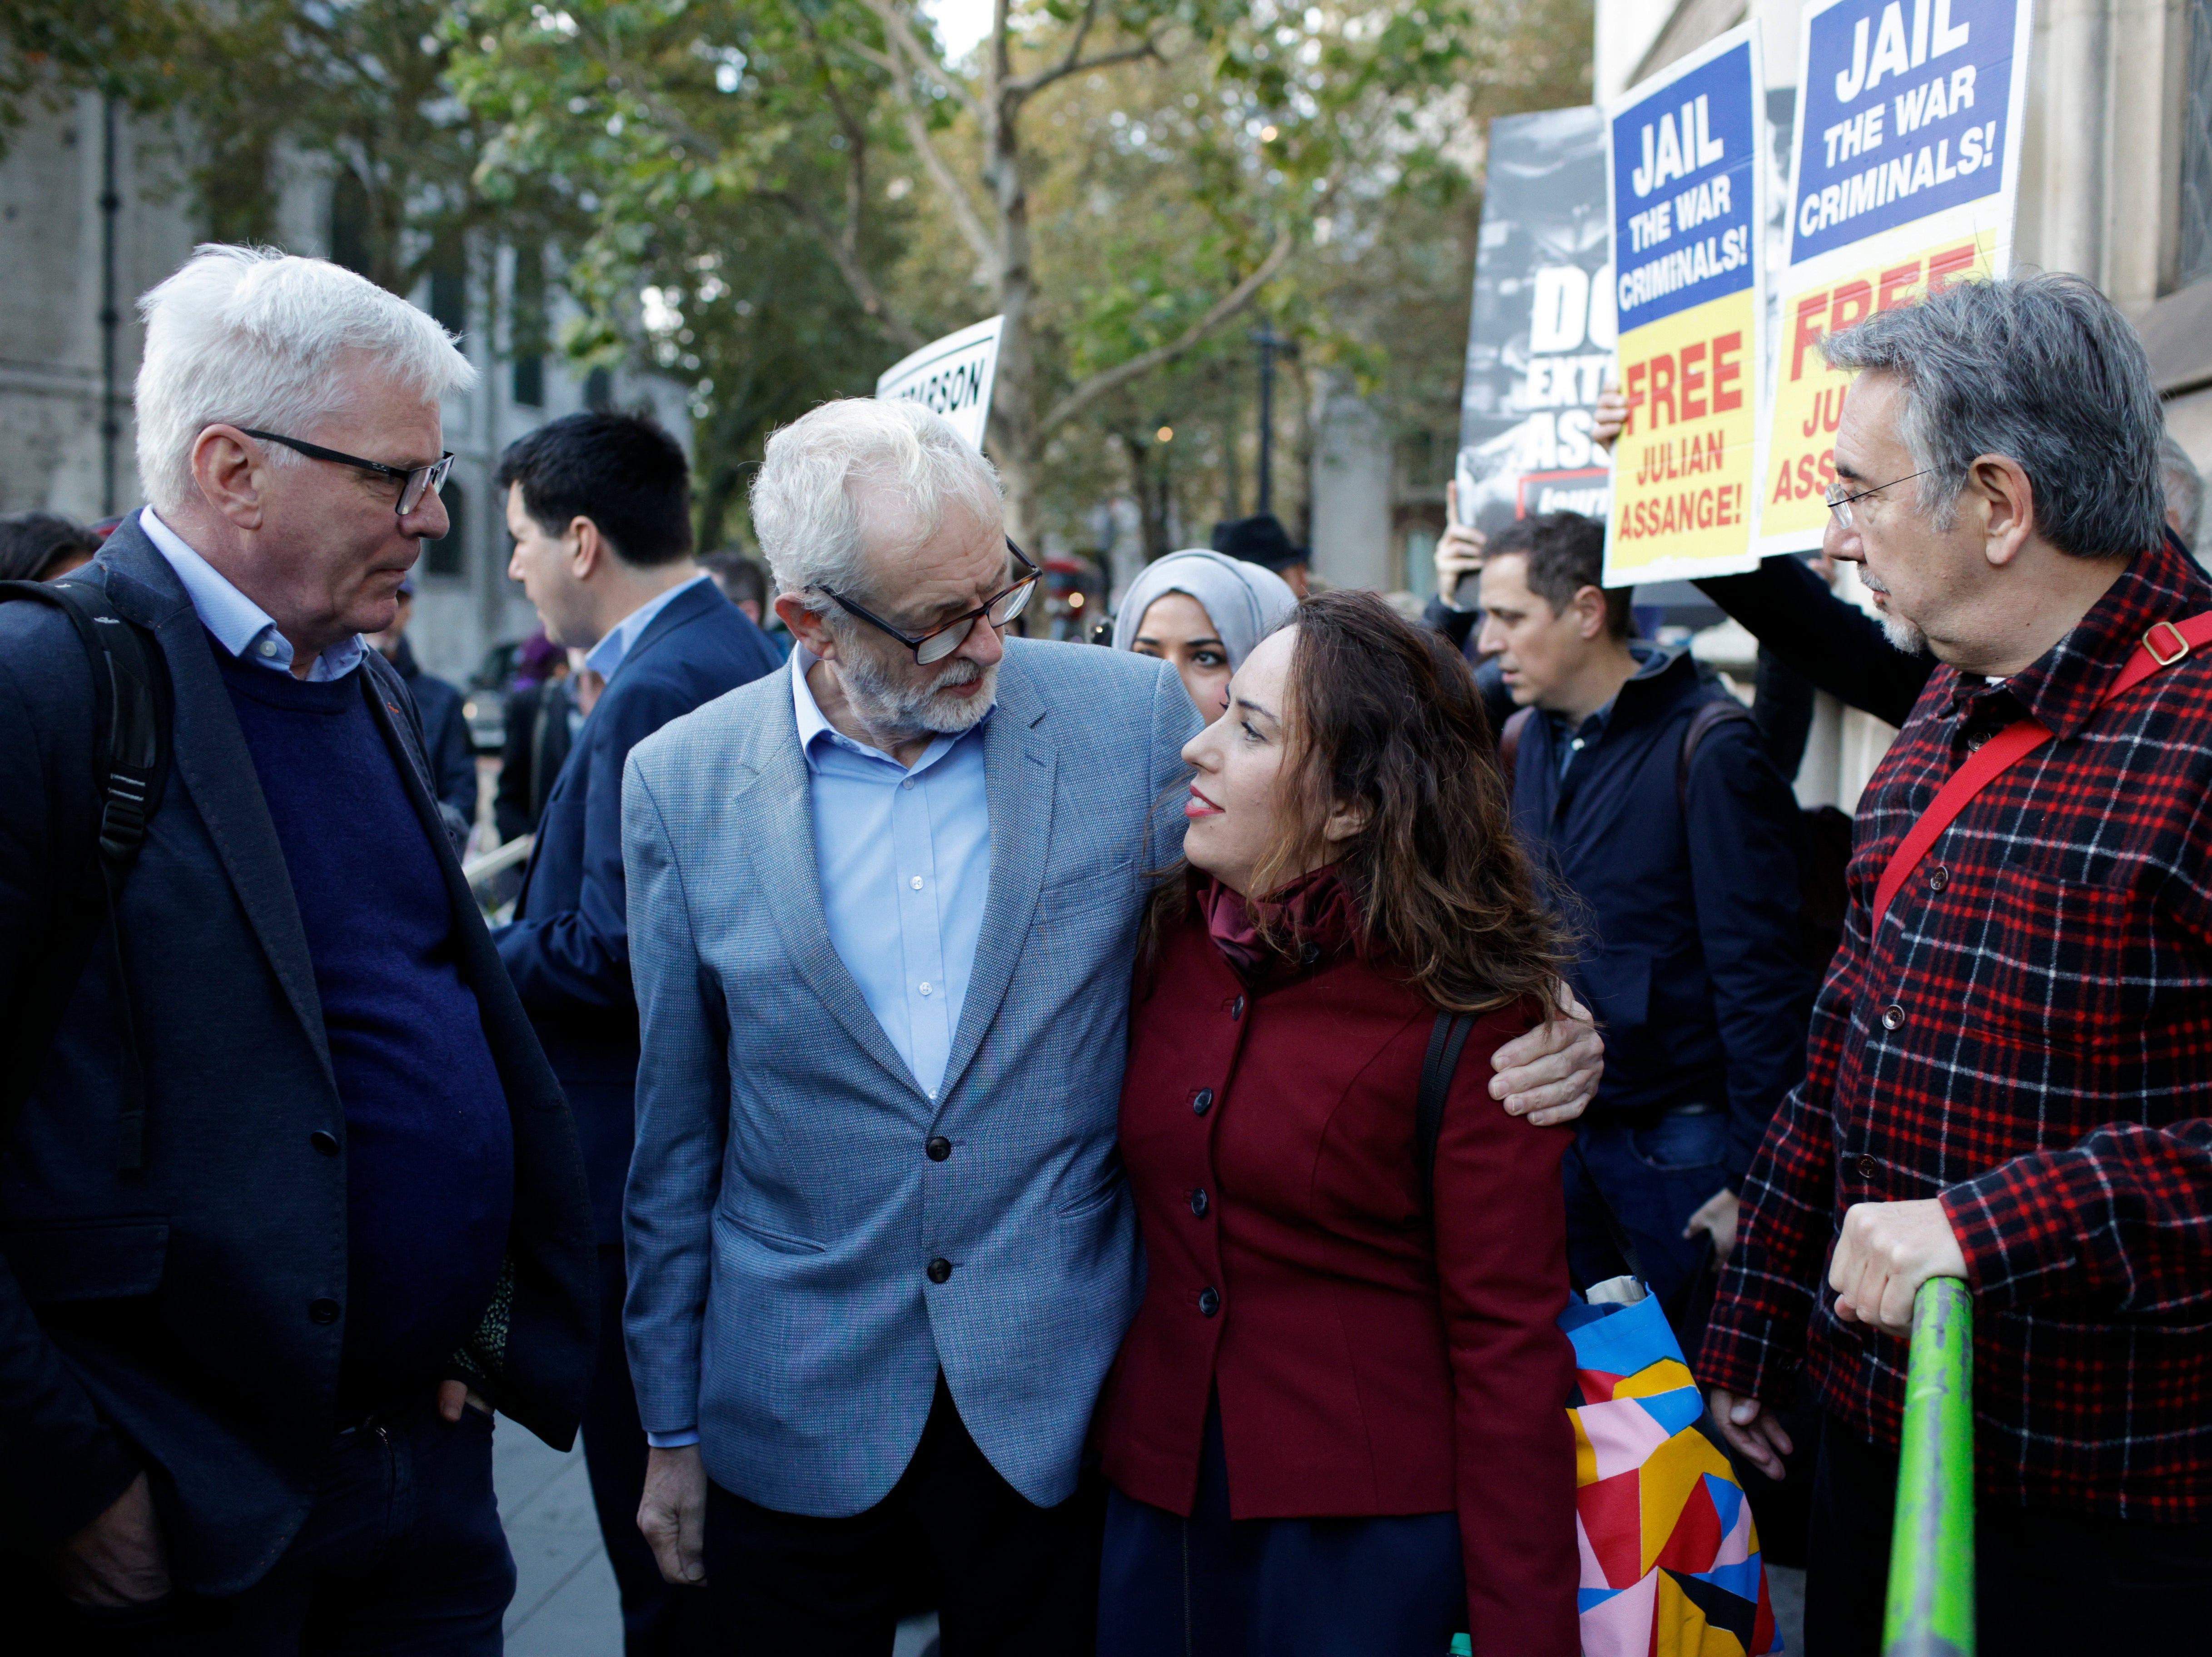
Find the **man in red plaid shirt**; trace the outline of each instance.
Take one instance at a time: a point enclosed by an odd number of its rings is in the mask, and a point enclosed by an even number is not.
[[[1829,361],[1857,371],[1837,435],[1828,553],[1860,564],[1894,644],[1928,647],[1942,662],[1859,802],[1845,940],[1814,1008],[1807,1079],[1778,1112],[1744,1189],[1741,1230],[1701,1355],[1715,1417],[1743,1454],[1778,1478],[1790,1439],[1770,1411],[1806,1379],[1822,1409],[1805,1626],[1812,1657],[1878,1651],[1913,1296],[1930,1277],[1963,1278],[1974,1295],[1980,1644],[1992,1653],[2203,1650],[2212,1608],[2212,649],[2174,658],[2180,641],[2161,628],[2153,648],[2172,665],[2107,698],[2150,628],[2212,610],[2212,582],[2162,534],[2159,404],[2136,336],[2096,290],[2069,276],[1961,285],[1829,340]],[[2051,734],[1973,796],[1875,917],[1876,886],[1899,844],[1953,774],[1997,732],[2032,717]]]

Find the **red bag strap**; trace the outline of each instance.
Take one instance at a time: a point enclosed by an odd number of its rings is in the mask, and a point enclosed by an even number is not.
[[[1873,907],[1872,929],[1877,931],[1889,905],[1935,842],[1975,796],[2013,764],[2051,738],[2052,732],[2031,717],[2008,726],[1975,751],[1942,787],[1890,859],[1878,883]],[[2154,624],[2100,703],[2101,707],[2198,649],[2212,644],[2212,610],[2175,622],[2162,621]]]

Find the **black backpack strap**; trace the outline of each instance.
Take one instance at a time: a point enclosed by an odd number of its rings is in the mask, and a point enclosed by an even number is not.
[[[1739,720],[1750,721],[1754,718],[1750,710],[1730,696],[1723,694],[1699,704],[1686,728],[1679,752],[1676,780],[1678,807],[1686,816],[1690,774],[1697,753],[1705,739],[1717,726]]]
[[[33,1008],[0,1104],[0,1121],[11,1120],[34,1086],[96,933],[106,934],[122,1044],[123,1089],[118,1119],[117,1166],[130,1172],[143,1166],[146,1083],[131,1006],[119,916],[120,889],[141,848],[165,788],[168,767],[169,689],[166,661],[149,636],[115,610],[104,590],[94,581],[66,579],[52,583],[0,582],[0,600],[31,600],[59,610],[69,618],[86,652],[95,698],[94,768],[101,796],[89,901],[58,904],[66,932],[52,958],[68,968],[52,976],[52,992]]]

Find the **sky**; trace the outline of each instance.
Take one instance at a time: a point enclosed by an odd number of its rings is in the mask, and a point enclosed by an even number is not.
[[[940,40],[951,62],[959,61],[989,33],[994,14],[994,0],[926,0],[925,9],[937,23]]]

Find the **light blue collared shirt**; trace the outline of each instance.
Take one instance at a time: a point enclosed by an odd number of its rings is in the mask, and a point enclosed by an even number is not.
[[[887,754],[839,734],[821,713],[806,680],[817,659],[801,646],[793,653],[791,673],[798,732],[811,775],[811,810],[822,897],[830,938],[878,1023],[918,1083],[933,1099],[942,1083],[978,944],[991,870],[983,731],[991,714],[965,733],[936,737],[909,771]]]
[[[678,596],[711,578],[703,573],[693,579],[665,591],[632,611],[614,627],[586,654],[585,665],[605,679],[611,679],[628,653],[655,617]]]
[[[139,512],[141,529],[167,561],[185,588],[204,627],[234,656],[276,671],[290,673],[295,659],[294,647],[270,616],[157,517],[149,505]],[[353,635],[324,650],[307,675],[308,682],[325,682],[341,678],[358,667],[368,648],[359,635]]]

